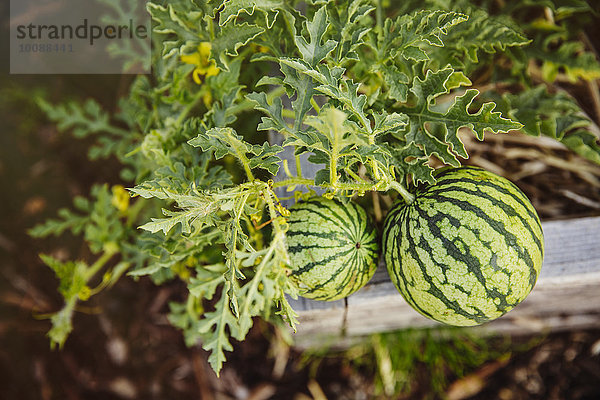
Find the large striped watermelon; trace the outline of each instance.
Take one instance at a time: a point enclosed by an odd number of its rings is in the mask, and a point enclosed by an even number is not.
[[[292,269],[291,279],[298,284],[301,296],[321,300],[336,300],[349,295],[365,285],[375,272],[378,259],[378,245],[375,228],[364,209],[353,202],[343,203],[334,199],[330,200],[320,197],[314,197],[305,202],[297,203],[290,208],[289,227],[287,233],[287,243]]]
[[[415,193],[415,200],[410,204],[399,202],[393,206],[386,218],[383,235],[383,250],[391,280],[409,304],[423,315],[446,324],[461,326],[477,325],[500,317],[526,298],[534,286],[541,269],[544,248],[542,228],[536,211],[526,196],[511,181],[492,173],[473,166],[441,170],[436,175],[437,182]]]

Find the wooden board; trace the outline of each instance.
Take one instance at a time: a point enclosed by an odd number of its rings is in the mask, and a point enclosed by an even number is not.
[[[552,330],[600,326],[600,216],[568,220],[543,222],[546,252],[541,274],[535,288],[527,299],[506,315],[476,329],[517,333],[539,332],[548,329]],[[337,340],[410,327],[434,326],[439,324],[420,315],[407,304],[390,281],[384,265],[380,264],[375,276],[367,286],[345,299],[333,302],[322,302],[306,299],[291,300],[294,308],[299,314],[300,323],[295,337],[299,346],[308,345],[328,338]]]

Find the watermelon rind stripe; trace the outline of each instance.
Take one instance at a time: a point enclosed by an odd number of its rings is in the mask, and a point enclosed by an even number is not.
[[[479,168],[464,167],[444,170],[435,174],[437,183],[416,191],[414,201],[410,204],[399,202],[393,205],[384,221],[383,248],[388,270],[393,282],[409,304],[426,317],[454,325],[476,325],[499,317],[521,302],[533,288],[539,275],[544,252],[543,233],[540,221],[534,208],[522,191],[509,181]]]
[[[316,249],[339,249],[339,247],[348,244],[344,242],[340,242],[338,245],[330,246],[318,244],[312,245],[300,245],[288,246],[288,253],[290,253],[295,254],[305,250]]]
[[[458,303],[447,298],[441,290],[436,285],[430,276],[426,273],[423,265],[420,261],[420,258],[416,250],[417,246],[413,238],[409,235],[406,236],[409,243],[408,250],[413,260],[418,263],[424,280],[429,284],[429,289],[426,291],[441,301],[447,308],[468,319],[477,322],[477,317],[473,316],[465,311]],[[418,306],[416,300],[411,296],[413,304],[417,305],[417,310],[422,313],[426,312],[422,307]],[[408,217],[406,221],[408,226],[409,221]],[[409,294],[410,290],[408,290]]]
[[[310,262],[306,264],[301,268],[293,270],[292,275],[300,275],[304,273],[308,272],[312,269],[317,266],[321,266],[326,264],[337,258],[350,254],[354,249],[350,248],[345,251],[338,253],[332,255],[322,260],[318,261]]]
[[[349,203],[347,207],[341,207],[338,205],[334,208],[333,204],[329,203],[323,203],[322,207],[330,212],[344,227],[348,228],[348,233],[352,235],[357,235],[358,233],[356,229],[361,225],[356,223],[352,224],[354,229],[348,225],[348,221],[358,221],[361,217],[358,212],[354,215],[350,215],[350,209],[355,210],[354,204]],[[345,212],[346,218],[343,217],[337,212],[339,208],[344,214]],[[315,201],[307,203],[310,204],[315,204]]]
[[[543,246],[538,236],[541,231],[541,225],[536,221],[537,232],[535,231],[533,226],[528,222],[526,218],[511,205],[501,201],[498,201],[487,193],[480,191],[475,191],[475,192],[462,188],[459,189],[455,188],[443,188],[430,193],[422,197],[437,201],[448,201],[453,199],[448,197],[448,195],[459,193],[467,195],[474,201],[478,199],[484,199],[489,201],[496,207],[502,210],[507,216],[518,218],[523,226],[529,231],[531,238],[535,241],[537,246],[541,248]]]
[[[422,218],[424,218],[427,222],[429,227],[429,231],[443,243],[443,246],[450,257],[465,264],[469,272],[473,273],[477,280],[485,290],[488,296],[493,298],[495,293],[489,289],[486,280],[479,267],[479,259],[471,254],[469,247],[465,245],[464,250],[458,249],[455,243],[449,240],[442,234],[440,229],[436,222],[445,217],[443,214],[437,214],[432,218],[426,219],[421,210],[417,208],[417,210]],[[458,285],[455,285],[456,288],[463,291]],[[423,270],[423,275],[427,272]],[[506,304],[505,300],[502,304]]]
[[[520,258],[522,258],[530,269],[531,275],[535,279],[537,273],[531,256],[528,250],[519,246],[512,245],[513,243],[517,243],[517,237],[509,231],[502,221],[498,221],[488,217],[487,213],[480,208],[468,202],[450,198],[443,196],[438,196],[438,198],[443,199],[445,203],[453,205],[468,213],[474,213],[479,219],[487,224],[495,231],[504,238],[507,247],[511,247],[518,252]]]
[[[354,263],[349,264],[340,265],[338,269],[332,274],[330,278],[325,281],[324,281],[310,289],[309,292],[313,292],[323,288],[324,287],[336,278],[344,269],[348,268],[348,265],[350,265],[350,267],[354,267]],[[338,290],[342,288],[348,284],[348,282],[342,282],[341,284],[337,286]],[[356,259],[358,254],[357,252],[354,252],[353,258]],[[347,276],[343,279],[348,279],[350,275],[345,275]]]
[[[375,228],[371,223],[366,212],[358,205],[350,201],[342,202],[336,199],[328,199],[317,197],[298,203],[289,209],[291,213],[288,218],[287,245],[291,269],[290,279],[298,286],[300,295],[319,300],[334,300],[345,297],[362,287],[373,275],[377,266],[378,254],[378,245]]]
[[[296,232],[288,230],[286,236],[290,237],[297,236],[308,236],[320,238],[325,239],[335,240],[337,239],[341,245],[345,244],[339,232],[310,232],[298,231]]]
[[[519,196],[516,196],[507,189],[491,183],[482,181],[484,182],[478,182],[478,185],[491,188],[507,196],[511,201],[515,201],[520,205],[521,205],[529,217],[536,222],[537,227],[541,230],[541,224],[537,215],[531,205],[527,203],[525,195],[515,186],[510,188],[518,190]],[[450,191],[455,192],[461,191],[467,193],[471,192],[465,188],[459,188],[455,186],[445,187],[446,185],[450,185],[458,183],[464,183],[456,179],[454,180],[444,180],[439,187],[425,194],[425,197],[429,197],[437,195],[437,194]],[[510,207],[521,220],[525,223],[525,218],[510,205],[493,197],[489,194],[480,190],[475,190],[477,191],[470,193],[487,199],[492,202],[494,206],[504,209]],[[539,243],[539,238],[534,235],[535,240]]]
[[[329,211],[332,215],[336,217],[335,219],[330,217],[324,213],[320,211],[320,209],[313,208],[309,208],[311,214],[315,214],[319,216],[324,220],[332,223],[337,224],[344,230],[347,235],[352,235],[353,231],[346,221],[342,220],[339,216],[330,210]],[[294,222],[293,218],[290,222]]]
[[[524,193],[518,187],[508,180],[501,181],[503,184],[498,184],[488,181],[477,180],[477,184],[483,186],[492,188],[501,193],[509,196],[511,200],[516,201],[527,210],[528,215],[541,226],[539,218],[533,206]],[[440,190],[444,186],[464,183],[464,180],[460,179],[441,179],[440,181],[444,183],[432,189],[435,191]],[[473,167],[463,167],[464,170],[470,172],[472,176],[476,177],[475,172],[481,171],[481,169]],[[441,178],[452,171],[446,171],[437,178]]]

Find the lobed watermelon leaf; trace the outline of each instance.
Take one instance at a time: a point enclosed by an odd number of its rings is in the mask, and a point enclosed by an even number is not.
[[[407,144],[413,143],[421,147],[427,156],[435,155],[448,164],[456,166],[460,165],[456,156],[467,157],[465,149],[458,136],[459,129],[463,127],[470,127],[481,141],[485,130],[497,133],[521,128],[521,124],[501,116],[501,112],[494,112],[495,103],[484,103],[476,113],[470,113],[469,108],[474,98],[479,92],[475,89],[469,89],[463,95],[457,96],[445,112],[436,112],[434,100],[440,96],[448,93],[452,89],[471,82],[462,74],[454,71],[450,66],[442,70],[435,72],[428,71],[424,80],[415,77],[410,91],[415,95],[416,103],[413,107],[403,107],[399,109],[408,116],[410,121],[409,126],[403,137]]]

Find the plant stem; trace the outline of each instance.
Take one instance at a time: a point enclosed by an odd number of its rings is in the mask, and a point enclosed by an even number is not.
[[[315,186],[313,180],[299,177],[295,178],[291,178],[275,182],[274,181],[273,187],[281,187],[295,185],[308,185]]]
[[[390,184],[391,188],[392,188],[397,191],[407,204],[411,204],[415,199],[415,196],[408,191],[404,186],[393,180]]]
[[[110,242],[106,244],[104,252],[96,262],[89,267],[85,274],[85,278],[88,282],[109,260],[112,256],[118,252],[119,248],[115,243]]]
[[[330,184],[334,190],[334,191],[337,190],[337,156],[336,152],[333,152],[331,157],[330,160]]]
[[[258,286],[261,280],[260,278],[267,265],[269,260],[270,260],[275,248],[274,243],[272,243],[267,252],[263,257],[259,265],[255,271],[255,275],[251,281],[247,296],[241,310],[240,315],[246,315],[250,313],[249,309],[254,298],[258,290]]]
[[[198,90],[198,91],[195,95],[192,100],[182,111],[178,117],[175,123],[176,126],[179,126],[185,119],[191,110],[193,109],[204,94],[202,90]]]
[[[291,177],[293,176],[289,168],[289,164],[287,159],[283,159],[282,161],[282,165],[286,176]]]
[[[378,32],[381,32],[383,28],[383,10],[382,1],[380,0],[376,0],[376,24]]]
[[[347,183],[342,183],[336,182],[335,186],[330,184],[316,185],[313,180],[304,178],[290,178],[273,183],[273,187],[281,187],[295,185],[318,186],[338,190],[372,191],[387,191],[391,189],[396,190],[404,200],[408,204],[412,203],[416,197],[407,190],[404,186],[397,182],[393,181],[389,182],[385,181],[380,181],[376,183],[367,182],[363,183],[359,182]]]
[[[232,146],[234,149],[235,153],[239,160],[242,164],[246,174],[249,181],[254,181],[254,176],[249,165],[249,161],[246,155],[246,149],[239,145],[233,145],[234,142],[232,140]],[[225,131],[225,135],[231,136],[232,129]],[[236,144],[240,141],[237,141]]]
[[[128,209],[126,225],[130,228],[134,222],[141,211],[147,203],[142,198],[138,198],[132,206]]]
[[[295,154],[295,159],[297,176],[299,178],[303,177],[302,176],[302,169],[300,157],[298,154]]]
[[[375,217],[375,221],[378,222],[382,220],[383,219],[379,200],[379,196],[377,192],[372,192],[373,212]]]
[[[590,92],[594,108],[596,120],[600,123],[600,92],[598,82],[594,80],[591,80],[587,82],[588,89]]]
[[[355,173],[349,168],[345,168],[344,171],[354,179],[357,181],[363,181],[368,182]]]
[[[251,171],[250,167],[249,167],[247,162],[245,162],[243,163],[244,169],[249,180],[249,181],[253,181],[254,179],[253,173]]]

